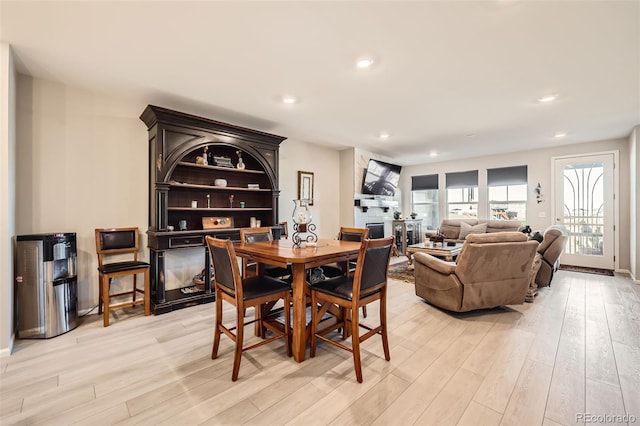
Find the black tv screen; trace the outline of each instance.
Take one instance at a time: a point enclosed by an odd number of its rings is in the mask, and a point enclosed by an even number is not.
[[[377,195],[394,196],[399,181],[401,166],[392,164],[377,160],[370,159],[365,173],[362,190],[363,194]]]

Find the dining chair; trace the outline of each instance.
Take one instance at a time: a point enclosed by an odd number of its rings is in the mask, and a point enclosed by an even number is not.
[[[278,279],[263,275],[258,275],[246,278],[241,278],[235,252],[232,241],[227,239],[218,239],[207,235],[206,242],[213,263],[214,275],[215,303],[215,323],[213,344],[211,358],[217,359],[221,333],[225,334],[235,342],[234,359],[232,374],[232,381],[236,381],[238,377],[242,354],[243,352],[266,344],[281,338],[285,340],[286,351],[288,356],[292,356],[289,321],[290,313],[290,284]],[[244,347],[244,326],[257,322],[260,329],[266,328],[274,333],[272,337],[262,339],[257,343]],[[261,313],[261,305],[278,302],[281,298],[284,302],[284,327],[263,317]],[[234,305],[236,309],[236,325],[231,327],[223,324],[223,301]],[[253,320],[244,322],[244,312],[247,307],[254,307],[255,316]]]
[[[361,245],[356,265],[355,273],[351,275],[341,275],[318,283],[311,287],[311,298],[312,314],[310,355],[315,358],[317,338],[352,353],[357,381],[363,383],[360,349],[360,344],[374,335],[380,335],[386,360],[390,361],[386,313],[387,287],[387,277],[390,258],[394,241],[394,236],[378,239],[364,239]],[[379,300],[379,314],[380,324],[373,328],[360,322],[358,310],[363,306]],[[342,309],[343,315],[334,323],[319,330],[319,321],[330,308],[337,305]],[[325,335],[340,328],[350,328],[351,340],[351,348]],[[360,327],[368,331],[360,336]]]
[[[288,222],[286,221],[281,221],[283,222],[278,222],[278,226],[280,230],[280,238],[283,239],[288,239],[289,234],[288,233]]]
[[[330,278],[345,274],[352,275],[355,271],[356,261],[351,260],[331,265],[321,266],[325,276]],[[368,238],[369,230],[368,228],[361,228],[341,227],[338,236],[338,240],[361,242],[363,239]],[[362,308],[363,317],[367,318],[367,309],[365,305]]]
[[[241,241],[248,244],[258,242],[273,241],[273,232],[271,227],[261,227],[257,228],[240,228],[240,237]],[[265,265],[265,274],[275,278],[290,279],[292,271],[290,266],[284,267],[269,265]],[[245,278],[257,274],[257,264],[252,259],[243,257],[242,260],[242,277]]]
[[[348,274],[353,274],[355,271],[356,261],[349,261],[337,264],[323,265],[322,268],[325,276],[331,278],[341,275]],[[338,240],[359,242],[368,237],[369,232],[368,228],[359,228],[341,227],[338,236]]]
[[[95,237],[99,277],[99,296],[98,313],[103,315],[103,327],[109,326],[110,318],[110,310],[144,304],[144,315],[150,315],[150,282],[149,278],[150,264],[138,260],[139,244],[139,229],[135,227],[128,227],[124,228],[107,228],[95,229]],[[113,279],[129,275],[133,276],[133,283],[132,290],[114,294],[110,294],[110,287]],[[110,299],[127,295],[131,295],[131,301],[112,303]],[[143,289],[137,287],[137,274],[144,274]],[[132,256],[133,260],[122,260],[122,255]],[[136,300],[137,293],[141,293],[145,296],[141,299]],[[118,261],[106,262],[115,258],[116,256]]]

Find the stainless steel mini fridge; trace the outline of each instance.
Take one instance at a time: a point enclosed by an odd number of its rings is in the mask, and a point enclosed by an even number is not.
[[[50,338],[74,329],[78,324],[76,258],[76,233],[56,233],[54,234],[38,234],[17,236],[16,241],[15,266],[15,317],[16,331],[19,338]]]

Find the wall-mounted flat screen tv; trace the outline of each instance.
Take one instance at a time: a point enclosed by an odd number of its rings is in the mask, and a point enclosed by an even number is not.
[[[401,166],[392,164],[377,160],[370,159],[364,177],[362,191],[363,194],[377,195],[394,196],[398,185],[401,170]]]

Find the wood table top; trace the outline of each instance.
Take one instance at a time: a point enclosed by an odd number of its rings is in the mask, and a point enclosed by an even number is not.
[[[357,257],[361,244],[360,242],[322,239],[317,242],[316,246],[298,247],[294,246],[292,242],[288,240],[277,240],[266,242],[241,243],[234,246],[236,254],[240,255],[258,257],[263,260],[269,260],[269,263],[281,266],[288,264],[316,262],[320,264],[329,260],[333,260],[339,258],[351,259]]]

